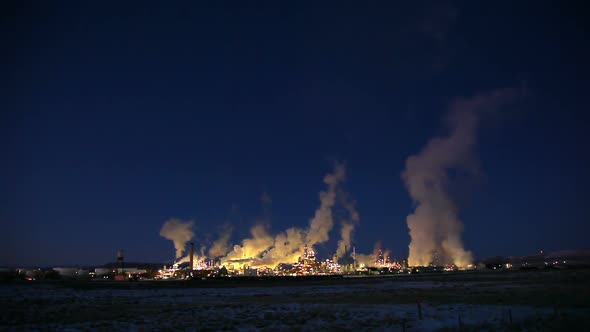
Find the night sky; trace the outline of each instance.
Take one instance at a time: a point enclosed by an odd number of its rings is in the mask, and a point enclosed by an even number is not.
[[[173,243],[158,235],[163,222],[172,217],[195,220],[196,243],[211,243],[226,223],[235,227],[231,243],[236,244],[265,213],[262,201],[272,200],[270,214],[273,233],[292,226],[305,227],[319,204],[318,193],[326,188],[322,181],[337,160],[346,163],[347,180],[343,187],[356,202],[361,219],[354,238],[357,251],[369,253],[378,240],[398,258],[407,256],[409,239],[406,217],[414,208],[400,175],[408,157],[418,153],[432,137],[445,134],[443,119],[453,101],[508,87],[519,91],[517,100],[485,117],[480,126],[476,151],[481,173],[451,185],[465,228],[462,240],[477,259],[494,255],[521,255],[553,250],[588,248],[590,167],[587,144],[590,62],[588,11],[575,1],[425,2],[413,7],[390,1],[352,4],[305,2],[234,3],[211,1],[180,2],[175,6],[132,3],[16,1],[2,3],[1,33],[0,146],[0,265],[102,264],[113,260],[118,249],[123,248],[129,261],[165,262],[174,259]],[[330,241],[316,248],[325,257],[334,251],[338,230],[336,226]]]

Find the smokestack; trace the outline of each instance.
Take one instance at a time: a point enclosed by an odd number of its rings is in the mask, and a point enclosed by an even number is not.
[[[118,265],[122,266],[123,264],[124,258],[124,254],[123,250],[119,250],[117,254],[117,259]]]
[[[119,272],[123,273],[124,253],[122,249],[117,252],[117,264],[119,268]]]
[[[190,269],[193,270],[193,266],[194,252],[194,244],[192,241],[190,244]]]

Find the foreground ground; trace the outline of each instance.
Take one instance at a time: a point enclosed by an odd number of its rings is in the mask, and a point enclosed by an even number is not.
[[[325,280],[287,280],[275,281],[253,280],[174,282],[107,282],[93,281],[27,282],[0,284],[0,330],[125,330],[138,331],[161,330],[268,330],[309,330],[466,331],[576,331],[587,330],[590,325],[590,271],[584,270],[564,271],[477,273],[399,276],[375,278],[352,278]]]

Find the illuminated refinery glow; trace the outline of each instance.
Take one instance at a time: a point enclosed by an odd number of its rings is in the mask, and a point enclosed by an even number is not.
[[[302,254],[294,262],[286,263],[280,263],[275,266],[251,266],[246,263],[240,262],[239,264],[225,263],[218,259],[200,258],[194,261],[192,269],[186,262],[175,262],[172,266],[163,268],[157,272],[156,279],[188,279],[196,277],[207,278],[205,277],[231,276],[323,276],[374,271],[378,273],[389,272],[405,272],[403,263],[391,259],[387,252],[381,250],[375,255],[367,255],[373,258],[365,263],[355,265],[352,253],[347,261],[353,263],[349,265],[340,265],[336,259],[320,260],[313,249],[305,245],[301,248]]]
[[[204,245],[195,257],[192,243],[189,256],[182,257],[187,243],[194,237],[192,220],[185,221],[173,218],[165,222],[160,232],[161,236],[173,241],[178,265],[190,261],[190,270],[203,270],[222,267],[231,273],[255,274],[296,275],[333,274],[354,271],[358,268],[400,269],[403,264],[391,260],[389,252],[381,250],[380,245],[376,245],[372,255],[357,254],[355,250],[350,253],[356,226],[360,219],[355,204],[342,187],[346,179],[346,172],[344,163],[335,163],[333,171],[324,177],[325,189],[319,192],[319,205],[305,227],[291,227],[276,234],[270,234],[265,222],[254,225],[250,230],[250,236],[232,247],[229,243],[231,228],[225,231],[207,252]],[[466,269],[473,267],[473,254],[465,249],[462,241],[463,223],[459,218],[458,207],[450,193],[451,172],[458,169],[471,173],[477,173],[474,151],[477,141],[477,130],[481,114],[491,108],[497,108],[513,100],[515,92],[510,89],[501,89],[467,99],[460,99],[451,104],[450,111],[445,119],[449,134],[431,139],[420,152],[407,158],[405,168],[401,176],[415,207],[406,219],[410,237],[408,260],[403,266],[431,268],[442,266],[444,270]],[[333,258],[322,261],[316,258],[314,246],[328,242],[335,224],[340,225],[340,238],[335,249]],[[334,211],[337,206],[346,213],[335,220]],[[339,261],[343,261],[343,266],[339,265]]]
[[[566,260],[560,255],[547,255],[540,249],[541,258],[474,264],[473,254],[464,247],[462,236],[463,228],[459,206],[452,196],[451,183],[455,173],[476,174],[478,162],[474,159],[478,127],[484,113],[511,102],[518,93],[513,89],[500,89],[453,102],[446,118],[446,133],[430,139],[419,152],[407,158],[401,178],[413,203],[413,210],[405,217],[410,237],[408,256],[397,260],[377,242],[371,254],[358,253],[353,243],[360,219],[355,203],[343,188],[346,177],[345,164],[336,162],[332,171],[323,177],[325,188],[318,193],[319,204],[305,226],[294,226],[275,233],[270,232],[270,221],[265,218],[251,227],[249,236],[232,245],[231,238],[233,228],[228,225],[222,228],[217,240],[195,247],[195,221],[172,218],[165,221],[159,232],[162,237],[173,242],[175,262],[157,271],[157,279],[182,279],[224,276],[303,276],[324,275],[406,273],[436,271],[451,271],[480,268],[483,264],[491,269],[536,268],[563,268],[567,265],[582,264],[575,258]],[[65,277],[97,277],[106,279],[127,280],[153,274],[154,268],[145,269],[124,266],[124,254],[122,250],[117,253],[117,266],[100,267],[94,272],[73,268],[55,267],[54,271]],[[325,247],[331,234],[339,234],[331,258],[319,259],[316,247]],[[270,204],[271,198],[265,192],[261,200],[263,204]],[[35,272],[28,270],[27,280],[33,280]]]
[[[325,189],[319,193],[320,204],[306,228],[293,227],[274,235],[270,233],[265,223],[256,224],[250,230],[250,236],[234,246],[229,245],[231,227],[226,229],[208,250],[204,244],[196,251],[192,241],[187,255],[183,257],[188,241],[192,240],[195,234],[192,229],[194,220],[185,221],[173,218],[166,221],[159,234],[174,243],[176,259],[172,266],[159,270],[158,279],[224,276],[296,276],[335,275],[365,273],[394,273],[408,268],[408,262],[393,260],[389,251],[381,249],[381,244],[377,242],[372,254],[357,254],[356,249],[352,244],[355,227],[360,219],[354,203],[350,201],[341,184],[346,180],[344,164],[336,163],[333,171],[324,177]],[[329,235],[335,224],[333,210],[339,203],[348,216],[340,217],[341,235],[334,252],[333,258],[319,259],[313,246],[329,241]],[[426,269],[443,263],[448,265],[439,268],[448,271],[466,267],[439,260],[438,252],[433,252],[431,260],[425,265]]]

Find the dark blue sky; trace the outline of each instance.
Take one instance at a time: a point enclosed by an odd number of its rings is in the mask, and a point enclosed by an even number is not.
[[[588,248],[590,165],[587,146],[589,69],[588,16],[581,2],[494,2],[492,7],[476,2],[424,2],[414,7],[388,2],[351,6],[342,2],[321,6],[298,2],[273,6],[210,2],[180,2],[175,6],[120,3],[27,2],[3,3],[1,23],[0,161],[0,264],[97,264],[112,260],[118,248],[124,248],[129,261],[167,261],[175,255],[172,243],[158,235],[162,222],[171,217],[196,220],[197,241],[211,241],[223,223],[234,225],[233,244],[246,234],[262,211],[260,198],[265,191],[272,199],[272,231],[306,225],[319,204],[318,191],[325,189],[321,178],[331,170],[334,160],[346,161],[348,179],[345,188],[356,201],[361,218],[355,237],[357,251],[370,252],[377,239],[397,257],[407,256],[409,239],[405,218],[413,207],[400,175],[407,157],[420,151],[430,138],[445,133],[441,120],[453,100],[511,86],[527,91],[515,104],[486,119],[480,131],[477,151],[483,175],[458,191],[465,246],[477,256],[529,254],[541,250]],[[326,255],[334,251],[337,229],[331,241],[318,249]]]

